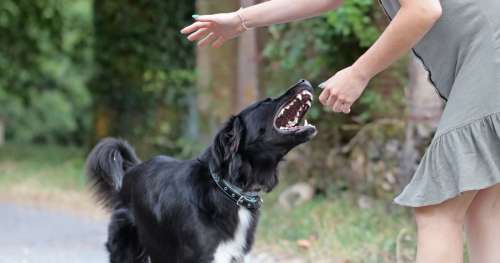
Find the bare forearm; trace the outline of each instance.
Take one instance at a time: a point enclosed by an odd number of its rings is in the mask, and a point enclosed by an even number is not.
[[[439,1],[435,0],[401,0],[402,7],[393,20],[380,37],[365,54],[364,54],[354,63],[353,68],[364,77],[369,79],[385,69],[405,54],[430,30],[441,14],[441,10],[439,5]]]
[[[342,0],[270,0],[257,5],[251,6],[240,11],[240,13],[248,27],[257,27],[266,26],[274,24],[285,23],[292,21],[299,20],[315,16],[327,11],[334,9],[342,3]]]

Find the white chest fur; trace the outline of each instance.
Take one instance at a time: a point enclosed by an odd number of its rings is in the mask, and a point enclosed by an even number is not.
[[[251,224],[252,220],[252,214],[246,208],[240,207],[238,213],[239,222],[235,232],[233,238],[226,241],[220,244],[217,248],[214,255],[214,259],[212,263],[231,263],[232,258],[236,259],[236,262],[243,262],[245,256],[244,253],[248,230]]]

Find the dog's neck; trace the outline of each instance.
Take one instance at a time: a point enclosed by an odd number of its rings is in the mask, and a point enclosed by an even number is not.
[[[248,209],[255,210],[259,209],[262,203],[262,200],[260,196],[260,192],[244,191],[241,186],[237,184],[235,179],[224,175],[226,175],[227,171],[223,171],[214,167],[212,158],[210,148],[202,153],[197,159],[207,168],[210,178],[215,184],[219,191],[221,192],[238,207],[244,207]]]

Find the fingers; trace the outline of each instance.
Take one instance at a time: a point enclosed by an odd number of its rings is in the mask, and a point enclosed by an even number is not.
[[[334,108],[333,107],[337,101],[338,97],[339,96],[335,93],[331,93],[329,97],[326,102],[325,106],[330,108],[330,107]]]
[[[335,100],[337,101],[333,104],[332,109],[335,112],[342,112],[343,108],[343,103],[339,100]]]
[[[197,45],[200,47],[206,46],[207,45],[211,43],[217,39],[217,37],[213,32],[209,34],[207,35],[209,36],[207,36],[201,40],[199,41]]]
[[[218,39],[212,43],[212,47],[214,48],[218,48],[221,47],[226,40],[226,39],[222,37],[218,37],[220,38],[216,38]]]
[[[349,104],[345,104],[343,105],[344,107],[342,108],[342,112],[346,114],[350,113],[351,109],[351,106]]]
[[[209,33],[209,29],[207,28],[202,28],[189,35],[187,38],[190,41],[194,41],[199,39],[205,36]]]
[[[337,93],[338,92],[333,91],[332,92],[330,88],[325,88],[320,95],[319,98],[320,101],[325,107],[330,108],[335,112],[339,112],[348,113],[350,112],[351,103],[346,99],[344,97],[340,97]]]
[[[319,101],[325,106],[327,106],[327,101],[330,96],[330,89],[326,88],[324,88],[319,97]]]
[[[344,98],[338,98],[335,103],[332,107],[332,110],[335,112],[341,112],[346,113],[346,114],[350,112],[351,103],[347,100]]]
[[[198,21],[182,29],[181,32],[183,34],[189,34],[197,30],[204,28],[208,28],[211,24],[211,22],[200,22]]]

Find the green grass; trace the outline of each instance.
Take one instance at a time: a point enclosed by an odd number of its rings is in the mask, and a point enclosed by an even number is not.
[[[84,163],[84,156],[83,151],[77,148],[62,147],[58,146],[34,145],[28,145],[8,144],[0,147],[0,189],[7,189],[20,184],[31,183],[49,190],[53,189],[58,190],[83,190],[85,185],[85,181],[83,169]]]
[[[415,242],[415,231],[406,210],[401,210],[396,213],[388,213],[384,204],[376,201],[371,209],[359,209],[354,199],[348,195],[340,195],[336,198],[328,199],[319,197],[290,211],[285,211],[277,207],[276,202],[279,193],[287,184],[282,182],[276,190],[266,196],[260,222],[258,228],[256,247],[274,253],[299,256],[310,262],[322,263],[354,262],[374,263],[383,262],[413,262]],[[56,198],[50,198],[51,202],[63,199],[58,197],[68,191],[77,192],[84,192],[85,180],[83,172],[84,160],[84,151],[80,149],[56,146],[32,145],[8,145],[0,147],[0,191],[4,192],[23,186],[34,191],[46,190],[55,192]],[[305,248],[298,245],[298,240],[307,240],[311,247]],[[400,261],[396,260],[396,249],[401,251]],[[68,202],[82,202],[82,198]],[[87,201],[92,207],[94,202]]]
[[[291,253],[301,253],[310,262],[350,262],[396,262],[396,250],[398,246],[401,252],[400,262],[414,262],[415,230],[406,209],[393,213],[388,213],[383,203],[377,201],[371,209],[362,209],[358,208],[355,201],[348,195],[340,195],[337,199],[316,198],[312,201],[296,208],[291,211],[284,211],[274,206],[277,194],[273,193],[266,198],[264,210],[259,225],[258,236],[261,241],[272,244]],[[309,249],[302,248],[297,244],[297,240],[309,240],[311,245]]]

